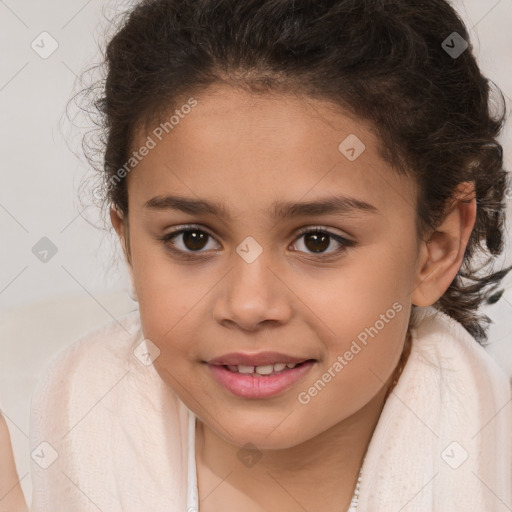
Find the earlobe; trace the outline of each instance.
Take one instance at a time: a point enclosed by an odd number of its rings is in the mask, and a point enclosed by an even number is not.
[[[459,185],[449,201],[443,221],[433,232],[429,240],[422,243],[421,253],[415,287],[411,294],[411,300],[414,305],[421,306],[429,306],[435,303],[446,291],[457,274],[462,264],[467,245],[476,220],[476,201],[474,191],[474,184],[470,182],[464,182]]]

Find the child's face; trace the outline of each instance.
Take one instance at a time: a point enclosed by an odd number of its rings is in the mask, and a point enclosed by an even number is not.
[[[139,303],[144,336],[161,349],[154,367],[188,407],[221,436],[240,447],[249,441],[262,448],[287,448],[313,438],[363,408],[385,385],[400,358],[411,308],[411,292],[417,283],[419,244],[415,226],[416,186],[411,178],[401,177],[377,154],[377,139],[367,125],[332,110],[326,103],[287,96],[256,96],[223,87],[195,97],[199,103],[160,141],[150,133],[156,144],[128,176],[130,245],[133,276]],[[301,360],[316,360],[300,378],[272,396],[239,396],[216,381],[207,362],[231,352],[258,353],[267,351],[279,352]],[[273,218],[274,202],[302,204],[342,196],[370,204],[371,208]],[[150,199],[171,196],[224,205],[228,218],[219,213],[195,213],[144,206]],[[352,133],[365,144],[365,150],[352,162],[338,147]],[[192,232],[164,242],[161,237],[188,224],[195,224],[200,236]],[[321,226],[319,237],[298,234],[300,228]],[[356,156],[361,147],[348,140],[347,156]],[[345,248],[325,231],[355,242]],[[139,136],[132,149],[136,150],[146,144],[148,133]],[[247,375],[236,379],[272,379]]]

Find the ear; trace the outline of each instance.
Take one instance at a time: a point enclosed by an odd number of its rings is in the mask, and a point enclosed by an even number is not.
[[[129,246],[129,238],[128,219],[124,217],[123,213],[119,210],[113,206],[112,206],[110,210],[110,216],[112,224],[119,238],[128,264],[131,269],[131,262]]]
[[[110,212],[110,216],[112,224],[121,242],[127,263],[128,271],[130,278],[130,287],[128,294],[133,301],[137,302],[138,300],[134,282],[133,272],[131,262],[130,251],[128,218],[123,216],[123,213],[114,207],[111,207]]]
[[[463,182],[458,185],[454,193],[448,202],[444,220],[433,232],[429,240],[422,242],[418,273],[414,290],[411,295],[411,300],[414,305],[421,306],[429,306],[435,303],[444,293],[448,288],[461,267],[467,245],[476,220],[476,203],[474,182]]]

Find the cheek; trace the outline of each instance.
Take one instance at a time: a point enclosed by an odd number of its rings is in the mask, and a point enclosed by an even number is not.
[[[179,266],[171,263],[170,259],[164,251],[152,240],[137,239],[134,235],[132,239],[132,255],[134,284],[136,288],[142,326],[144,336],[152,341],[162,351],[158,360],[167,361],[171,364],[179,353],[186,355],[189,349],[191,336],[193,332],[193,307],[198,304],[208,288],[208,281],[214,282],[213,278],[198,279],[193,266]]]
[[[333,411],[337,411],[334,421],[339,421],[357,412],[365,404],[369,403],[384,387],[398,364],[403,347],[410,311],[409,307],[396,301],[388,303],[385,299],[379,306],[361,304],[355,309],[352,304],[346,307],[340,307],[332,317],[330,326],[336,335],[323,340],[326,351],[326,356],[316,374],[304,384],[300,390],[303,394],[298,397],[301,404],[307,403],[311,418],[325,417],[327,421],[332,418]]]
[[[359,332],[372,325],[387,311],[394,316],[395,310],[390,308],[397,302],[404,311],[410,303],[411,286],[414,282],[415,272],[414,261],[415,255],[412,243],[406,245],[397,240],[386,240],[367,247],[360,248],[347,258],[339,268],[329,270],[322,279],[317,279],[316,284],[309,280],[304,282],[303,288],[298,285],[301,295],[307,299],[307,303],[327,325],[331,334],[338,339],[349,339],[356,336]]]
[[[403,247],[398,252],[395,245],[386,243],[367,251],[344,268],[332,273],[331,278],[322,282],[317,293],[308,293],[308,305],[329,329],[322,329],[327,335],[324,341],[327,354],[324,365],[337,375],[332,381],[337,383],[332,386],[333,393],[324,393],[326,406],[338,405],[341,396],[348,410],[359,402],[372,396],[382,387],[393,371],[399,360],[405,339],[410,313],[410,288],[414,272],[412,248]]]

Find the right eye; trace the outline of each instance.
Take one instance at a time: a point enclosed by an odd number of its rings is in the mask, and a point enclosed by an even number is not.
[[[202,253],[204,248],[208,245],[208,239],[214,237],[210,233],[193,225],[187,225],[167,234],[159,239],[166,245],[166,247],[173,252],[183,254],[192,253]]]

